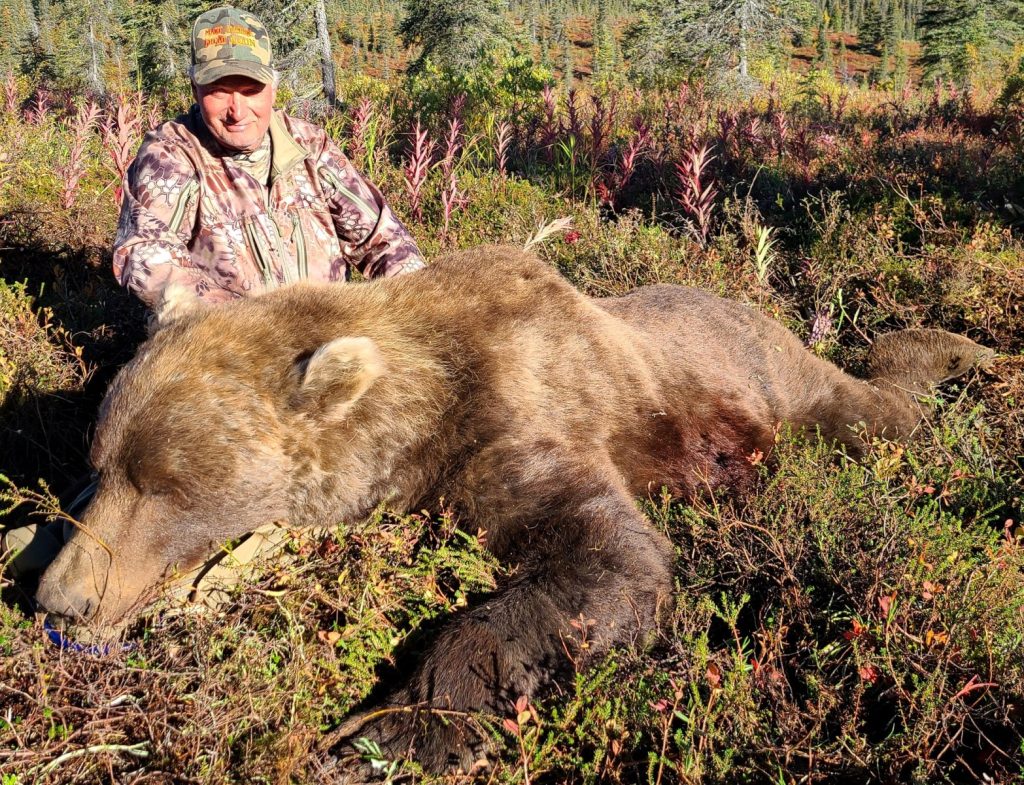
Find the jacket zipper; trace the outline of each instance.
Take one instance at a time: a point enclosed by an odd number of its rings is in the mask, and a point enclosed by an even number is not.
[[[244,220],[243,225],[247,242],[261,272],[265,286],[268,291],[277,287],[277,281],[270,261],[261,242],[253,220]]]
[[[266,215],[273,231],[273,239],[276,250],[277,256],[280,261],[285,284],[289,284],[306,277],[303,271],[305,251],[304,240],[300,234],[297,240],[294,234],[297,216],[293,213],[293,241],[296,241],[296,257],[295,264],[298,269],[293,269],[289,255],[285,253],[282,235],[272,205],[274,201],[272,193],[278,179],[272,179],[263,190]],[[298,241],[303,241],[300,246]]]
[[[296,257],[299,279],[303,280],[308,278],[308,262],[306,246],[301,221],[297,212],[293,212],[292,216],[293,228],[292,238],[296,249]]]

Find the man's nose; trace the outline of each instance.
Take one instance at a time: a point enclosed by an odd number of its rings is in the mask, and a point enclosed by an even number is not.
[[[241,93],[237,92],[231,92],[230,94],[229,113],[232,118],[239,119],[242,117],[244,110],[244,99]]]

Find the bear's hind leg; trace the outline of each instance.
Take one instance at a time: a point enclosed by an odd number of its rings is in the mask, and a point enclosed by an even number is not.
[[[807,398],[803,407],[788,419],[798,425],[818,426],[826,438],[841,441],[855,454],[859,454],[864,444],[856,426],[865,426],[869,435],[877,435],[892,439],[908,439],[927,413],[924,397],[939,383],[963,374],[973,367],[985,365],[995,356],[994,352],[962,336],[935,329],[907,329],[877,337],[868,357],[868,381],[856,379],[822,360],[809,366],[815,375],[808,389],[817,389],[821,394]]]
[[[937,329],[910,328],[877,337],[868,355],[869,378],[875,383],[886,382],[910,393],[925,394],[935,385],[962,375],[975,366],[985,367],[994,357],[995,352],[963,336]]]

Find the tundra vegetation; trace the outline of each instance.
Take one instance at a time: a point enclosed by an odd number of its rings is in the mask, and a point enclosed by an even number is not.
[[[829,446],[781,431],[771,452],[749,456],[763,472],[754,494],[674,503],[655,492],[642,508],[676,543],[675,605],[649,649],[616,651],[556,695],[521,697],[502,717],[480,718],[496,748],[496,764],[482,776],[503,783],[646,783],[1023,782],[1024,778],[1024,275],[1024,84],[1011,51],[989,72],[967,44],[942,61],[957,81],[923,79],[915,44],[901,41],[887,66],[885,36],[863,47],[830,12],[859,7],[873,26],[881,5],[824,3],[817,35],[749,60],[748,83],[699,69],[668,84],[637,86],[614,67],[627,22],[615,14],[594,53],[593,18],[567,17],[538,31],[540,56],[501,54],[456,77],[427,63],[408,79],[392,32],[385,52],[348,28],[337,44],[339,111],[285,83],[281,102],[322,122],[360,168],[378,181],[429,256],[487,241],[520,243],[547,234],[534,248],[582,290],[600,297],[656,281],[694,285],[747,302],[787,324],[818,353],[856,371],[875,335],[904,326],[938,327],[962,333],[1001,353],[991,369],[946,386],[935,396],[935,414],[909,446],[879,440],[859,463]],[[4,783],[317,782],[329,734],[390,670],[396,656],[493,584],[496,567],[450,517],[395,516],[383,511],[317,536],[296,533],[285,557],[261,565],[217,612],[157,612],[132,631],[132,648],[100,654],[65,652],[48,643],[23,591],[0,571],[0,770]],[[122,175],[146,128],[186,106],[183,84],[141,95],[109,62],[102,90],[88,91],[20,63],[0,84],[0,462],[6,515],[59,515],[58,493],[84,472],[91,424],[106,384],[144,337],[144,313],[109,275],[109,254]],[[384,779],[420,780],[415,764],[380,759],[370,745],[363,751]],[[591,621],[581,617],[574,635],[584,645]]]

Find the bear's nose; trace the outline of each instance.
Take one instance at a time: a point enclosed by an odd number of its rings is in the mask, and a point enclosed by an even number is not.
[[[47,619],[54,627],[59,628],[65,623],[81,622],[90,619],[95,612],[97,605],[96,598],[80,593],[69,587],[47,582],[44,577],[36,593],[35,598],[37,610],[47,614]]]

